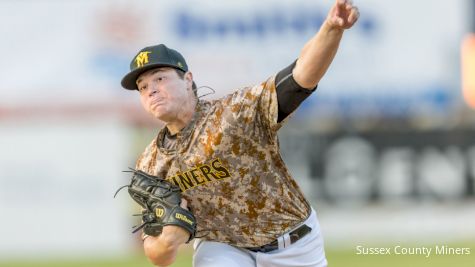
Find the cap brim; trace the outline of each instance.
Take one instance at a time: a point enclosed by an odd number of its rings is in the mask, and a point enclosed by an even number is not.
[[[125,75],[121,81],[121,84],[123,88],[130,90],[138,90],[136,82],[137,78],[143,73],[149,70],[160,67],[169,67],[180,70],[186,72],[185,70],[181,69],[176,66],[167,64],[158,63],[156,64],[152,64],[141,67],[134,70]]]

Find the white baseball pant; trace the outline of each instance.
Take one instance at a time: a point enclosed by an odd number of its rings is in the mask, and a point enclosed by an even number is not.
[[[313,208],[311,214],[304,223],[312,228],[311,232],[293,244],[284,247],[285,240],[289,240],[288,234],[282,236],[278,238],[279,244],[279,249],[267,253],[253,252],[246,249],[234,247],[227,244],[197,239],[194,243],[193,267],[289,267],[293,266],[306,267],[327,267],[327,261],[325,257],[323,241],[317,216]]]

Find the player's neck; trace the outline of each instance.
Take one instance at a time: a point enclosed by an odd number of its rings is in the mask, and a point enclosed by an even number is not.
[[[177,114],[176,118],[172,121],[166,123],[166,126],[170,135],[174,135],[187,126],[191,121],[195,112],[197,101],[192,101],[185,105],[183,110]]]

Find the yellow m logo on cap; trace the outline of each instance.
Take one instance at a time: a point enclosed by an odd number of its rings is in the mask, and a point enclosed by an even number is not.
[[[144,66],[145,63],[146,65],[149,61],[149,57],[147,56],[152,52],[146,51],[142,52],[141,52],[137,55],[135,60],[137,68],[140,67]]]

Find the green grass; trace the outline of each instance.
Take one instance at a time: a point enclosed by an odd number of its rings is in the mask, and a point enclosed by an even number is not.
[[[13,260],[5,261],[0,258],[0,267],[151,267],[153,266],[143,254],[143,252],[135,255],[127,257],[123,257],[98,259],[80,259],[68,260],[40,259],[18,260]],[[192,259],[192,249],[189,247],[183,247],[181,250],[175,262],[171,267],[190,267]]]
[[[427,266],[434,267],[440,267],[444,266],[455,267],[471,267],[475,266],[475,243],[459,243],[449,245],[452,247],[469,247],[471,252],[470,255],[432,255],[427,258],[423,255],[357,255],[355,248],[349,249],[327,248],[326,253],[330,267],[345,267],[343,266],[360,267],[383,266],[387,267],[406,266],[410,267],[412,266],[423,267]],[[66,260],[54,261],[48,260],[12,261],[0,261],[0,267],[127,267],[149,267],[153,265],[141,254],[123,259],[85,260],[78,260],[70,261]],[[177,261],[171,266],[176,267],[191,267],[192,251],[186,248],[181,251]]]
[[[116,259],[90,260],[60,260],[56,261],[48,260],[14,261],[6,261],[4,262],[0,261],[0,266],[3,267],[149,267],[154,266],[142,255],[135,256],[123,259],[118,258]],[[177,267],[191,266],[191,259],[192,255],[191,252],[187,252],[180,255],[172,266]]]

